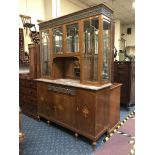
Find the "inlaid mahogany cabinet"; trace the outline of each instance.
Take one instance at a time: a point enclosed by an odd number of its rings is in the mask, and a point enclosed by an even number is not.
[[[76,137],[79,134],[84,136],[92,140],[94,145],[96,144],[96,140],[104,133],[113,128],[119,121],[119,112],[120,84],[115,84],[115,89],[113,88],[112,79],[112,69],[113,58],[112,54],[113,44],[113,24],[112,15],[113,11],[101,3],[100,5],[77,12],[58,18],[47,21],[39,24],[40,30],[40,59],[39,63],[40,69],[40,78],[34,79],[37,83],[37,90],[38,116],[43,117],[49,121],[54,122],[75,132]],[[116,96],[116,100],[112,100],[112,96]],[[109,120],[109,114],[113,115]],[[116,107],[112,113],[113,107]],[[109,121],[115,118],[114,121]]]

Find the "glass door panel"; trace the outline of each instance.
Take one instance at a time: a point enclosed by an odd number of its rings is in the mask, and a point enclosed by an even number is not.
[[[53,33],[53,52],[56,54],[62,54],[63,53],[62,50],[62,36],[63,36],[62,32],[62,28],[58,27],[60,28],[56,28],[52,29]]]
[[[99,19],[97,18],[92,18],[94,19],[86,20],[84,22],[84,49],[82,54],[83,58],[83,77],[85,81],[98,81],[98,42],[99,24]]]
[[[77,24],[68,25],[67,28],[67,35],[66,33],[67,37],[67,52],[79,52],[79,39],[78,28],[78,24],[76,23]]]
[[[42,51],[41,56],[41,65],[42,75],[45,76],[50,76],[51,72],[50,64],[51,62],[50,56],[51,58],[50,53],[51,49],[50,48],[50,41],[49,36],[49,32],[48,30],[46,31],[41,32],[41,53]]]
[[[110,80],[110,33],[111,25],[110,21],[104,19],[103,24],[103,43],[102,58],[102,80]]]

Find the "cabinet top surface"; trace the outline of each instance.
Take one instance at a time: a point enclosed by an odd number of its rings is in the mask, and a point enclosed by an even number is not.
[[[113,84],[109,83],[99,86],[95,86],[89,85],[80,84],[80,81],[79,80],[67,79],[58,79],[54,80],[39,78],[41,79],[34,79],[38,81],[50,83],[64,85],[65,86],[69,86],[81,88],[93,90],[98,90],[109,87]]]

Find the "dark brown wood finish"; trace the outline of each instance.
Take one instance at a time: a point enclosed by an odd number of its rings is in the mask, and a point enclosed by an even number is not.
[[[122,106],[124,106],[128,107],[133,104],[135,104],[135,69],[134,65],[135,67],[135,62],[122,62],[116,61],[118,62],[114,62],[114,82],[122,83],[121,94],[121,99],[120,101]]]
[[[20,78],[19,81],[19,100],[21,111],[26,114],[35,118],[37,118],[37,85],[36,81],[30,79]]]

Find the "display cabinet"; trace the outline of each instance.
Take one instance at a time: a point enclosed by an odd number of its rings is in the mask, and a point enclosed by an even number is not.
[[[112,15],[113,11],[101,3],[100,5],[96,6],[77,12],[41,23],[39,25],[41,37],[40,50],[40,59],[41,77],[36,79],[37,83],[37,91],[38,113],[39,117],[44,117],[49,122],[54,122],[75,132],[76,137],[79,134],[84,136],[92,140],[94,145],[96,144],[96,140],[104,133],[112,129],[118,122],[119,112],[120,84],[116,85],[112,85],[112,69],[113,57],[112,53],[113,43],[113,24]],[[113,95],[116,99],[113,100]],[[115,108],[115,113],[112,112]],[[110,118],[108,114],[112,115]],[[114,120],[115,116],[118,116]]]

